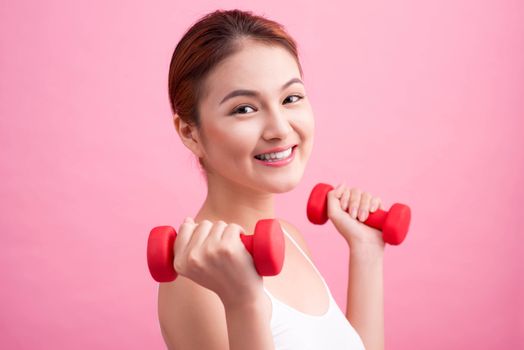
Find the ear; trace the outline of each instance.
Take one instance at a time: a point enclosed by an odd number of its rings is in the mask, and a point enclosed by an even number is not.
[[[200,140],[199,132],[195,125],[187,123],[180,118],[178,114],[175,114],[174,117],[173,122],[176,130],[185,146],[189,149],[200,159],[203,155],[202,144]]]

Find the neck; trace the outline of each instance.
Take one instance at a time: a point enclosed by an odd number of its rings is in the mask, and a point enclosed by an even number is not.
[[[222,220],[228,224],[233,223],[240,225],[245,230],[243,234],[253,234],[257,221],[263,219],[274,218],[274,193],[262,192],[256,190],[222,178],[218,179],[208,173],[208,191],[206,199],[195,218],[197,223],[203,220],[208,220],[212,222]]]

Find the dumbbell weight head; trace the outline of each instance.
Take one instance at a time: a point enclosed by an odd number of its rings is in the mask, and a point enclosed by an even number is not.
[[[241,239],[248,250],[251,254],[258,274],[262,276],[273,276],[279,274],[283,265],[285,250],[284,236],[280,225],[278,221],[274,219],[264,219],[257,222],[254,235],[241,235]],[[252,246],[252,251],[247,247]]]
[[[327,210],[327,193],[334,189],[334,187],[328,184],[322,183],[318,183],[313,189],[310,194],[307,204],[307,216],[310,222],[315,224],[320,225],[324,224],[328,219]]]
[[[169,282],[176,279],[177,275],[173,265],[174,257],[174,244],[177,234],[174,228],[170,226],[156,226],[150,232],[147,247],[147,262],[150,273],[156,282]]]
[[[378,223],[375,225],[369,224],[372,227],[380,226],[383,233],[383,238],[385,242],[391,245],[398,245],[402,243],[406,237],[411,219],[411,211],[409,206],[399,203],[394,203],[386,214],[386,217],[382,223]],[[368,225],[369,216],[368,218],[364,223]],[[370,216],[381,210],[379,209],[374,213],[370,213]]]

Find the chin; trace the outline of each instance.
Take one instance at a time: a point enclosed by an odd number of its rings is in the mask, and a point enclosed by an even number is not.
[[[284,179],[278,180],[280,179],[275,179],[272,181],[265,181],[263,187],[265,191],[273,193],[285,193],[290,191],[297,187],[301,180],[302,176],[302,172],[296,174],[296,176],[288,176]]]

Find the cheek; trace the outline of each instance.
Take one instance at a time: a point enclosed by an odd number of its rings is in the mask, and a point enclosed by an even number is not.
[[[303,111],[301,119],[298,124],[300,129],[299,129],[302,135],[301,136],[309,141],[314,135],[315,122],[314,117],[312,110],[309,108]]]
[[[219,154],[231,161],[239,161],[252,153],[256,144],[256,135],[254,135],[254,130],[246,125],[243,127],[229,125],[213,130],[215,138],[209,143],[210,151],[214,154]]]
[[[315,122],[313,114],[309,109],[303,115],[304,119],[300,122],[300,129],[302,141],[304,142],[303,146],[304,154],[308,158],[313,147],[314,136],[315,126]]]

